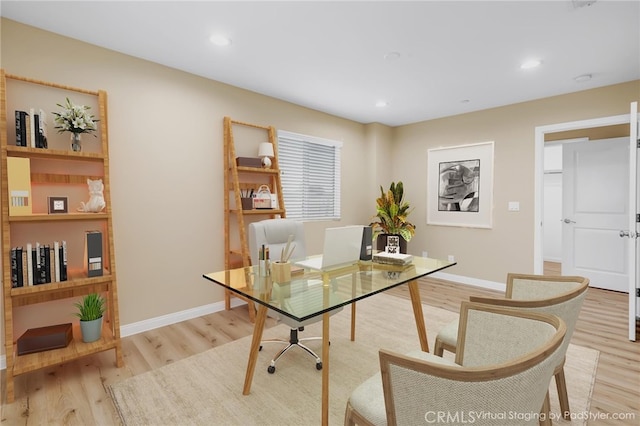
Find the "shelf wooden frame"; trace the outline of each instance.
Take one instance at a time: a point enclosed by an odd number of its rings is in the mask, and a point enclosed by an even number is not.
[[[245,216],[271,218],[286,217],[286,213],[281,182],[281,175],[279,167],[276,131],[273,126],[266,126],[233,120],[229,117],[224,117],[224,163],[223,168],[225,172],[224,185],[224,194],[225,260],[225,269],[247,266],[251,265],[247,236],[247,223],[245,223]],[[263,168],[238,166],[236,162],[236,149],[234,131],[235,127],[248,127],[266,132],[266,140],[274,146],[274,157],[270,168]],[[270,188],[276,192],[278,203],[278,208],[270,209],[241,209],[241,191],[253,188],[257,189],[261,184],[268,184]],[[238,232],[239,247],[232,247],[231,238],[232,220],[236,224]],[[255,321],[255,307],[252,301],[245,299],[248,305],[250,321]],[[232,295],[238,297],[229,291],[225,291],[225,307],[228,311],[231,306],[230,299]],[[260,182],[245,179],[248,175],[257,178]],[[235,207],[231,207],[231,194],[233,194]],[[257,144],[254,152],[258,151]]]
[[[6,402],[11,404],[15,400],[14,380],[16,376],[107,350],[115,350],[115,365],[121,368],[124,364],[120,336],[119,314],[110,190],[108,138],[107,95],[103,90],[93,91],[12,75],[0,68],[0,159],[2,163],[0,179],[2,238],[4,341],[6,361],[5,383],[6,387]],[[100,140],[100,152],[76,152],[69,150],[33,148],[10,145],[7,120],[13,120],[13,111],[7,111],[7,80],[15,80],[18,85],[26,83],[34,93],[41,94],[39,87],[60,92],[62,100],[68,91],[95,97],[98,108]],[[87,277],[83,270],[69,268],[67,281],[13,288],[11,281],[11,264],[12,226],[17,225],[44,224],[48,227],[64,223],[80,223],[98,221],[104,231],[103,244],[104,274],[98,277]],[[27,215],[9,216],[7,161],[8,156],[58,162],[94,163],[98,165],[99,177],[80,174],[63,174],[31,172],[31,185],[47,184],[62,187],[66,185],[86,185],[86,179],[103,179],[106,208],[101,213],[84,213],[76,212],[56,214],[38,213]],[[14,331],[13,313],[16,308],[59,300],[79,297],[92,293],[103,293],[106,299],[106,311],[103,324],[103,335],[97,342],[83,343],[78,324],[73,326],[73,339],[67,347],[18,356]]]

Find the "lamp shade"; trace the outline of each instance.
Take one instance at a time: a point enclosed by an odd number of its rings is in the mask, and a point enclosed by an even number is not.
[[[269,142],[264,142],[259,144],[259,151],[258,156],[261,157],[274,157],[274,153],[273,144]]]

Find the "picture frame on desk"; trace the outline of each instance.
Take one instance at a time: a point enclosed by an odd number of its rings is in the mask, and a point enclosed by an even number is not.
[[[53,214],[68,213],[68,197],[48,197],[48,213]]]

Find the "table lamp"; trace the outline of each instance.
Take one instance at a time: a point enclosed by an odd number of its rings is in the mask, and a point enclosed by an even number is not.
[[[260,143],[258,156],[262,158],[262,164],[264,168],[270,168],[272,163],[271,160],[274,156],[273,144],[269,142]]]

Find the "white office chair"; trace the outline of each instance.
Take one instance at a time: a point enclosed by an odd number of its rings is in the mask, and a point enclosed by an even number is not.
[[[249,224],[249,246],[252,265],[257,263],[259,250],[263,245],[269,247],[270,261],[279,261],[282,249],[286,246],[290,236],[293,236],[290,247],[294,247],[291,259],[302,258],[306,256],[304,229],[302,222],[289,219],[269,219]],[[286,345],[283,349],[277,353],[268,366],[268,373],[274,373],[276,368],[276,362],[289,350],[294,347],[300,348],[316,359],[316,370],[322,370],[322,362],[320,356],[301,342],[313,340],[321,340],[323,337],[313,337],[299,338],[299,332],[304,330],[304,326],[321,321],[323,316],[318,316],[302,322],[298,322],[273,310],[269,310],[268,315],[291,327],[289,339],[273,339],[261,341],[264,343],[278,343]],[[295,305],[296,300],[288,298],[286,294],[278,294],[284,304]],[[286,292],[286,288],[280,285],[273,291]],[[331,315],[340,312],[341,308],[330,311]],[[303,282],[296,282],[295,285],[308,285]]]

